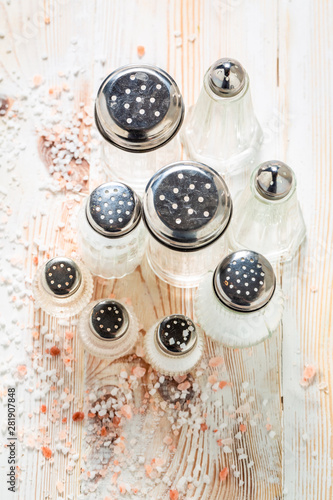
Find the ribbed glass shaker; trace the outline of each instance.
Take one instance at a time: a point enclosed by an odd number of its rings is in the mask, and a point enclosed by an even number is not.
[[[145,65],[128,65],[120,68],[112,72],[104,81],[98,91],[95,103],[95,119],[98,130],[106,141],[103,146],[103,153],[106,173],[108,177],[131,185],[141,195],[149,179],[159,168],[178,159],[181,151],[179,140],[175,137],[183,122],[184,112],[184,105],[182,96],[176,83],[169,74],[157,67]]]
[[[229,245],[232,250],[245,247],[252,248],[258,252],[263,253],[270,261],[289,260],[295,255],[306,234],[306,229],[302,214],[297,197],[295,175],[292,169],[281,161],[272,160],[263,163],[253,171],[249,184],[235,199],[233,219],[228,232],[230,242]]]
[[[197,285],[207,271],[214,268],[217,263],[227,252],[227,242],[224,234],[231,218],[232,210],[232,203],[228,188],[221,176],[213,169],[200,163],[189,161],[183,161],[171,164],[159,170],[152,178],[147,185],[143,203],[144,211],[144,220],[150,233],[147,254],[149,263],[156,275],[171,285],[183,287],[193,287]]]
[[[145,358],[150,365],[161,374],[172,376],[187,374],[198,364],[202,356],[204,347],[204,336],[201,328],[197,325],[188,317],[181,314],[174,314],[164,318],[156,323],[145,335],[144,340]]]
[[[36,307],[40,308],[49,314],[59,318],[68,318],[80,313],[84,307],[88,304],[91,299],[93,292],[93,282],[91,274],[86,267],[82,263],[65,256],[58,256],[51,259],[44,263],[38,268],[33,284],[33,293]]]
[[[89,304],[84,310],[80,318],[79,329],[79,334],[85,349],[94,356],[106,359],[113,361],[132,352],[138,339],[138,334],[139,330],[137,317],[131,307],[113,299],[100,299]]]
[[[273,268],[267,259],[259,253],[248,250],[240,250],[225,257],[214,272],[209,272],[199,286],[195,303],[195,310],[199,324],[208,336],[228,347],[237,348],[249,347],[259,343],[271,336],[278,326],[283,315],[283,297],[281,289],[277,284]]]
[[[109,182],[99,186],[89,195],[79,213],[78,222],[78,237],[79,251],[84,262],[92,273],[107,279],[114,278],[120,278],[134,271],[136,267],[140,264],[145,251],[147,240],[147,232],[141,219],[142,211],[141,200],[130,187],[119,182]]]
[[[189,109],[181,134],[181,139],[189,158],[208,164],[214,168],[230,182],[232,176],[247,170],[256,157],[262,138],[262,131],[254,112],[251,98],[248,74],[240,63],[234,59],[228,58],[223,58],[216,61],[208,70],[205,75],[202,88],[197,103]]]

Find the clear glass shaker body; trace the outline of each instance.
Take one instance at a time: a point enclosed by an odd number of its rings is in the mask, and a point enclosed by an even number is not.
[[[235,197],[233,218],[228,229],[229,246],[231,250],[243,248],[250,248],[264,255],[271,261],[284,260],[290,260],[296,253],[306,234],[306,228],[297,197],[295,176],[293,176],[291,188],[288,194],[283,199],[268,199],[262,196],[256,187],[257,168],[251,175],[250,182],[243,191]]]
[[[102,151],[104,170],[107,180],[116,179],[131,186],[138,194],[142,195],[149,180],[160,168],[179,159],[181,155],[181,146],[178,136],[166,144],[158,149],[142,153],[138,152],[130,152],[120,149],[105,141],[102,144]]]
[[[148,236],[147,258],[150,266],[156,275],[161,279],[171,285],[179,287],[196,287],[202,279],[208,270],[213,270],[221,259],[228,253],[228,246],[226,236],[222,235],[219,239],[204,247],[193,251],[183,251],[173,249],[162,244],[151,235]]]
[[[203,84],[197,103],[190,108],[181,131],[181,139],[189,158],[210,165],[225,177],[232,194],[236,192],[238,188],[237,181],[243,181],[249,175],[253,163],[257,156],[262,139],[262,130],[255,115],[250,92],[248,76],[243,68],[239,71],[238,78],[234,86],[235,88],[228,93],[225,88],[222,93],[213,81],[214,76],[220,66],[218,61],[206,73]]]
[[[82,310],[90,301],[93,293],[93,279],[87,267],[81,262],[77,262],[70,258],[66,257],[54,257],[39,267],[36,274],[33,284],[33,293],[36,307],[45,311],[46,313],[59,318],[68,318],[79,314]]]
[[[213,273],[209,272],[200,285],[198,291],[195,304],[195,309],[197,320],[208,336],[228,347],[235,348],[244,348],[253,346],[267,339],[276,331],[282,318],[284,301],[281,289],[277,286],[273,296],[266,306],[258,310],[251,312],[239,312],[226,307],[217,297],[213,285]]]
[[[85,203],[78,215],[78,246],[81,257],[87,267],[93,274],[107,279],[116,278],[120,278],[134,271],[141,262],[146,249],[147,237],[147,231],[142,221],[131,231],[127,234],[117,237],[107,237],[98,233],[92,228],[87,219]]]
[[[102,299],[90,303],[83,311],[80,318],[79,327],[79,334],[82,342],[87,352],[94,356],[112,361],[127,355],[132,352],[138,339],[139,325],[137,318],[131,306],[125,305],[121,302],[109,299]]]
[[[232,202],[228,188],[221,176],[214,170],[207,166],[200,163],[188,161],[183,161],[168,165],[159,170],[150,180],[146,188],[143,204],[144,212],[144,221],[149,230],[149,241],[147,255],[149,264],[157,276],[173,286],[186,287],[195,287],[209,269],[213,269],[222,256],[227,253],[227,240],[224,234],[231,218],[232,210]]]

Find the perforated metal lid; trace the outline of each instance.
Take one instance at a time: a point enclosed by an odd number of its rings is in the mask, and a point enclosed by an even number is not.
[[[74,294],[78,289],[81,283],[82,277],[81,272],[77,264],[72,259],[65,257],[56,257],[46,262],[42,276],[42,286],[49,294],[59,298],[66,298]]]
[[[237,311],[250,312],[260,309],[268,303],[274,292],[276,284],[276,278],[272,266],[264,256],[253,251],[247,250],[240,250],[229,255],[220,263],[216,269],[214,276],[214,288],[217,296],[222,303],[228,307]]]
[[[134,191],[127,185],[117,182],[110,182],[101,185],[94,190],[90,195],[87,201],[86,208],[87,219],[94,230],[103,235],[109,237],[117,237],[125,235],[135,228],[141,219],[141,201]]]
[[[192,320],[186,316],[179,314],[176,314],[165,317],[159,324],[155,333],[155,337],[157,344],[160,349],[168,354],[180,356],[188,353],[195,347],[197,340],[197,333],[196,328]]]
[[[165,71],[153,66],[141,66],[131,65],[117,69],[106,78],[98,90],[95,106],[95,118],[97,127],[104,138],[115,146],[130,152],[145,152],[153,150],[162,146],[174,137],[182,123],[184,115],[184,106],[182,97],[176,83]]]
[[[181,250],[194,250],[210,243],[220,236],[225,230],[230,220],[232,211],[232,202],[228,188],[221,176],[214,170],[207,166],[196,162],[184,161],[171,164],[159,170],[151,179],[147,185],[143,203],[144,209],[144,217],[147,227],[156,238],[164,244],[173,248]]]
[[[260,165],[254,178],[255,186],[259,194],[266,199],[273,200],[279,200],[285,198],[291,191],[295,184],[295,176],[293,170],[283,162],[274,160],[265,162]]]
[[[108,340],[116,340],[122,337],[127,331],[129,324],[129,316],[127,311],[122,304],[114,300],[105,299],[100,301],[92,308],[89,321],[91,330],[99,339]]]
[[[211,90],[217,95],[221,97],[233,97],[241,92],[245,86],[247,74],[245,70],[237,60],[228,58],[221,58],[210,67],[208,71],[208,83]]]

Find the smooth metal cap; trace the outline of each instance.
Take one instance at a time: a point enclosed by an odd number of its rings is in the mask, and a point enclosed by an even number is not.
[[[65,257],[56,257],[46,262],[43,275],[42,273],[42,286],[49,294],[59,298],[66,298],[74,294],[80,286],[82,279],[81,271],[76,263],[72,259]]]
[[[287,196],[295,184],[295,176],[293,170],[283,162],[273,160],[262,163],[258,168],[257,173],[255,176],[255,186],[259,194],[266,199],[273,200],[280,200]]]
[[[191,319],[181,314],[175,314],[166,317],[160,322],[156,330],[155,335],[156,342],[159,348],[164,352],[168,354],[179,356],[186,354],[192,350],[195,346],[197,341],[197,333],[195,325]]]
[[[229,255],[220,263],[216,269],[213,280],[215,292],[219,300],[226,306],[237,311],[246,312],[250,312],[255,311],[265,306],[269,301],[273,295],[276,284],[276,278],[272,266],[264,256],[253,251],[247,250],[240,250]]]
[[[181,125],[184,117],[184,104],[179,88],[169,74],[157,67],[130,65],[118,69],[111,73],[103,82],[98,91],[95,103],[95,121],[100,133],[107,141],[121,149],[132,152],[146,152],[161,147],[174,137]]]
[[[221,58],[212,65],[208,71],[208,81],[210,89],[217,95],[221,97],[233,97],[242,91],[245,85],[246,79],[246,71],[237,60],[228,58]]]
[[[127,331],[129,324],[129,316],[127,311],[123,305],[116,301],[107,299],[99,302],[92,308],[89,319],[91,331],[95,334],[97,338],[105,340],[116,340],[122,337]]]
[[[168,165],[159,170],[151,179],[146,188],[143,205],[145,222],[154,237],[167,246],[180,250],[195,250],[212,242],[224,232],[230,220],[232,211],[232,203],[228,187],[220,175],[213,169],[203,164],[189,161],[183,161]]]
[[[106,237],[116,237],[123,236],[135,228],[141,219],[141,201],[134,191],[128,186],[119,182],[111,182],[100,185],[90,195],[87,201],[86,208],[87,219],[94,230]]]

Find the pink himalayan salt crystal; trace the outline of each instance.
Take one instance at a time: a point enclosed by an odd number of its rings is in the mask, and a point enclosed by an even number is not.
[[[177,389],[181,391],[184,391],[190,388],[191,385],[189,381],[186,381],[182,383],[177,386]]]
[[[186,380],[187,376],[188,375],[177,375],[179,376],[175,376],[174,379],[175,381],[179,384]]]
[[[122,415],[126,417],[127,419],[131,419],[132,417],[132,411],[131,407],[127,404],[125,404],[121,409],[120,411]]]
[[[145,368],[140,366],[135,366],[137,367],[133,368],[133,375],[137,378],[141,378],[145,375],[146,371],[146,369]]]
[[[170,490],[169,493],[170,500],[178,500],[179,496],[179,494],[177,490]]]
[[[220,357],[214,357],[209,360],[209,366],[212,367],[216,367],[224,363],[224,361],[223,357],[219,356]]]
[[[17,367],[17,371],[19,378],[24,378],[27,373],[27,369],[26,365],[18,365]]]
[[[212,376],[211,374],[208,378],[208,382],[212,385],[214,385],[217,381],[217,377],[214,373]]]
[[[220,480],[222,481],[226,480],[227,477],[229,473],[229,471],[228,467],[226,467],[222,469],[219,474]]]
[[[303,377],[300,383],[301,386],[304,387],[308,387],[313,381],[315,377],[316,373],[316,368],[312,365],[306,365],[303,372]]]
[[[163,440],[164,444],[169,445],[171,445],[173,441],[173,439],[169,436],[165,436]]]
[[[249,403],[245,403],[244,405],[238,406],[240,407],[236,410],[236,414],[240,414],[249,413],[250,411],[250,407]]]

